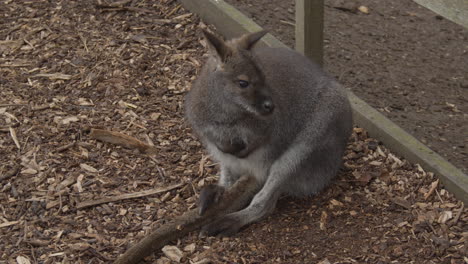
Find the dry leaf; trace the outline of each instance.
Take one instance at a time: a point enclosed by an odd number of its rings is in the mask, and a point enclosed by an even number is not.
[[[78,98],[77,103],[78,105],[85,106],[94,106],[94,103],[92,101],[85,98]]]
[[[18,256],[16,259],[17,263],[20,264],[31,264],[30,260],[27,258],[22,256]]]
[[[195,243],[192,243],[184,247],[184,251],[192,253],[194,252],[196,247]]]
[[[10,133],[11,136],[14,142],[18,149],[21,149],[21,147],[19,142],[17,138],[17,136],[15,130],[11,127],[9,127]]]
[[[399,205],[404,208],[409,210],[410,208],[411,210],[411,204],[406,200],[401,198],[395,197],[396,198],[392,198],[391,201],[398,205]]]
[[[83,163],[79,165],[81,166],[80,167],[85,170],[92,173],[97,173],[98,171],[97,169],[89,165]]]
[[[151,113],[150,116],[151,119],[155,121],[159,119],[161,115],[161,113]]]
[[[183,252],[178,248],[176,246],[172,246],[168,245],[162,248],[162,251],[165,255],[167,257],[173,261],[179,263],[183,256]]]
[[[28,174],[33,175],[38,173],[38,171],[34,169],[30,168],[26,169],[21,171],[22,174]]]
[[[326,258],[321,261],[316,264],[331,264],[331,262]]]
[[[445,223],[452,218],[452,211],[444,211],[439,215],[438,222],[438,223],[443,224]]]
[[[67,117],[56,116],[55,118],[54,116],[54,122],[58,124],[65,125],[67,125],[71,123],[71,122],[75,122],[79,121],[79,118],[77,116],[73,116]]]
[[[69,248],[75,251],[83,251],[89,248],[91,246],[87,243],[83,242],[79,242],[79,243],[72,244],[68,247],[71,247]]]
[[[134,35],[130,38],[133,40],[142,44],[146,44],[147,42],[146,36],[141,34],[137,34],[139,35]]]
[[[334,206],[343,206],[343,203],[335,199],[331,199],[330,202],[331,205]]]

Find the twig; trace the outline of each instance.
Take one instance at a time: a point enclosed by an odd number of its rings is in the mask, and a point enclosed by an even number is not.
[[[138,198],[155,194],[172,190],[182,186],[182,184],[175,184],[177,185],[172,185],[167,187],[159,188],[148,190],[132,193],[119,195],[111,197],[107,197],[100,199],[96,200],[92,200],[81,202],[76,205],[77,209],[81,209],[92,206],[100,204],[118,201],[127,199]]]
[[[91,129],[90,137],[104,142],[115,144],[128,148],[133,149],[137,149],[144,153],[151,154],[157,151],[154,146],[148,145],[137,139],[122,133],[110,131],[99,129]]]
[[[295,26],[295,23],[288,21],[284,20],[280,20],[281,23],[292,26]]]
[[[4,107],[19,106],[25,106],[28,104],[0,104],[0,107]]]
[[[0,64],[0,67],[8,68],[9,67],[13,68],[14,67],[25,67],[30,66],[33,64],[29,64],[23,63],[25,64]]]
[[[9,222],[1,223],[0,226],[0,228],[6,227],[18,224],[20,221],[11,221]]]
[[[432,183],[431,186],[430,190],[424,195],[424,200],[427,200],[433,193],[437,187],[437,186],[439,182],[438,178],[437,180]]]
[[[31,109],[33,111],[38,111],[47,109],[51,108],[51,105],[49,104],[44,104],[46,105],[32,106]]]
[[[9,127],[10,133],[11,136],[15,144],[19,150],[21,150],[21,146],[17,138],[16,131],[11,127]]]
[[[75,146],[76,142],[72,142],[72,143],[65,145],[61,147],[57,148],[56,152],[61,152],[66,150]]]
[[[151,254],[171,241],[178,239],[195,230],[209,223],[218,217],[226,214],[230,212],[239,210],[246,204],[246,200],[250,199],[257,190],[258,186],[254,178],[249,176],[242,176],[236,183],[224,192],[221,201],[209,207],[203,215],[200,215],[198,208],[191,210],[178,217],[172,222],[155,229],[148,235],[128,250],[116,260],[114,264],[136,264],[145,257]]]
[[[178,4],[175,8],[165,15],[165,18],[167,18],[173,14],[179,9],[180,9],[181,5],[182,4]]]
[[[461,215],[464,209],[464,204],[462,201],[462,205],[458,211],[451,224],[454,225],[458,223],[456,222],[458,222]]]

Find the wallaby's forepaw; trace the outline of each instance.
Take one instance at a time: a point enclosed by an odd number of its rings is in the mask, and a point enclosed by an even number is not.
[[[220,185],[216,185],[210,184],[212,185],[205,186],[201,191],[199,199],[199,214],[202,215],[206,212],[206,210],[214,204],[218,203],[221,198],[222,197],[225,190],[224,187],[218,186]]]
[[[242,223],[241,219],[234,214],[228,214],[217,219],[213,222],[204,226],[201,231],[202,235],[213,236],[231,236],[235,234],[242,228],[244,224]]]

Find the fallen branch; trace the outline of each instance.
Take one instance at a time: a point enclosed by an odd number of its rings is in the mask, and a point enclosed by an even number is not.
[[[177,185],[172,185],[167,187],[159,188],[148,190],[132,193],[119,195],[111,197],[107,197],[100,199],[96,200],[92,200],[81,202],[76,205],[77,209],[81,209],[92,206],[100,204],[118,201],[127,199],[138,198],[147,196],[155,194],[172,190],[182,186],[182,184],[175,184]]]
[[[101,141],[118,145],[128,148],[133,149],[138,149],[140,152],[150,154],[154,153],[157,151],[154,146],[150,146],[135,138],[122,133],[110,131],[99,129],[91,129],[90,137]]]
[[[203,215],[199,215],[199,208],[193,209],[178,217],[173,222],[165,224],[160,227],[155,229],[148,235],[139,242],[133,246],[117,259],[114,264],[134,264],[138,263],[145,257],[153,253],[171,241],[178,239],[195,230],[209,223],[218,217],[234,211],[240,210],[258,189],[258,185],[253,177],[242,176],[235,184],[225,191],[221,199],[218,203],[214,204],[205,211]]]

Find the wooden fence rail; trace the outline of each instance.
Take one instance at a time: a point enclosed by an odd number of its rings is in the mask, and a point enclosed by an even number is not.
[[[323,66],[323,41],[324,7],[324,0],[296,0],[296,16],[295,14],[296,22],[295,31],[296,43],[296,50],[300,52],[319,64]],[[412,0],[415,2],[452,21],[468,28],[468,0]]]

